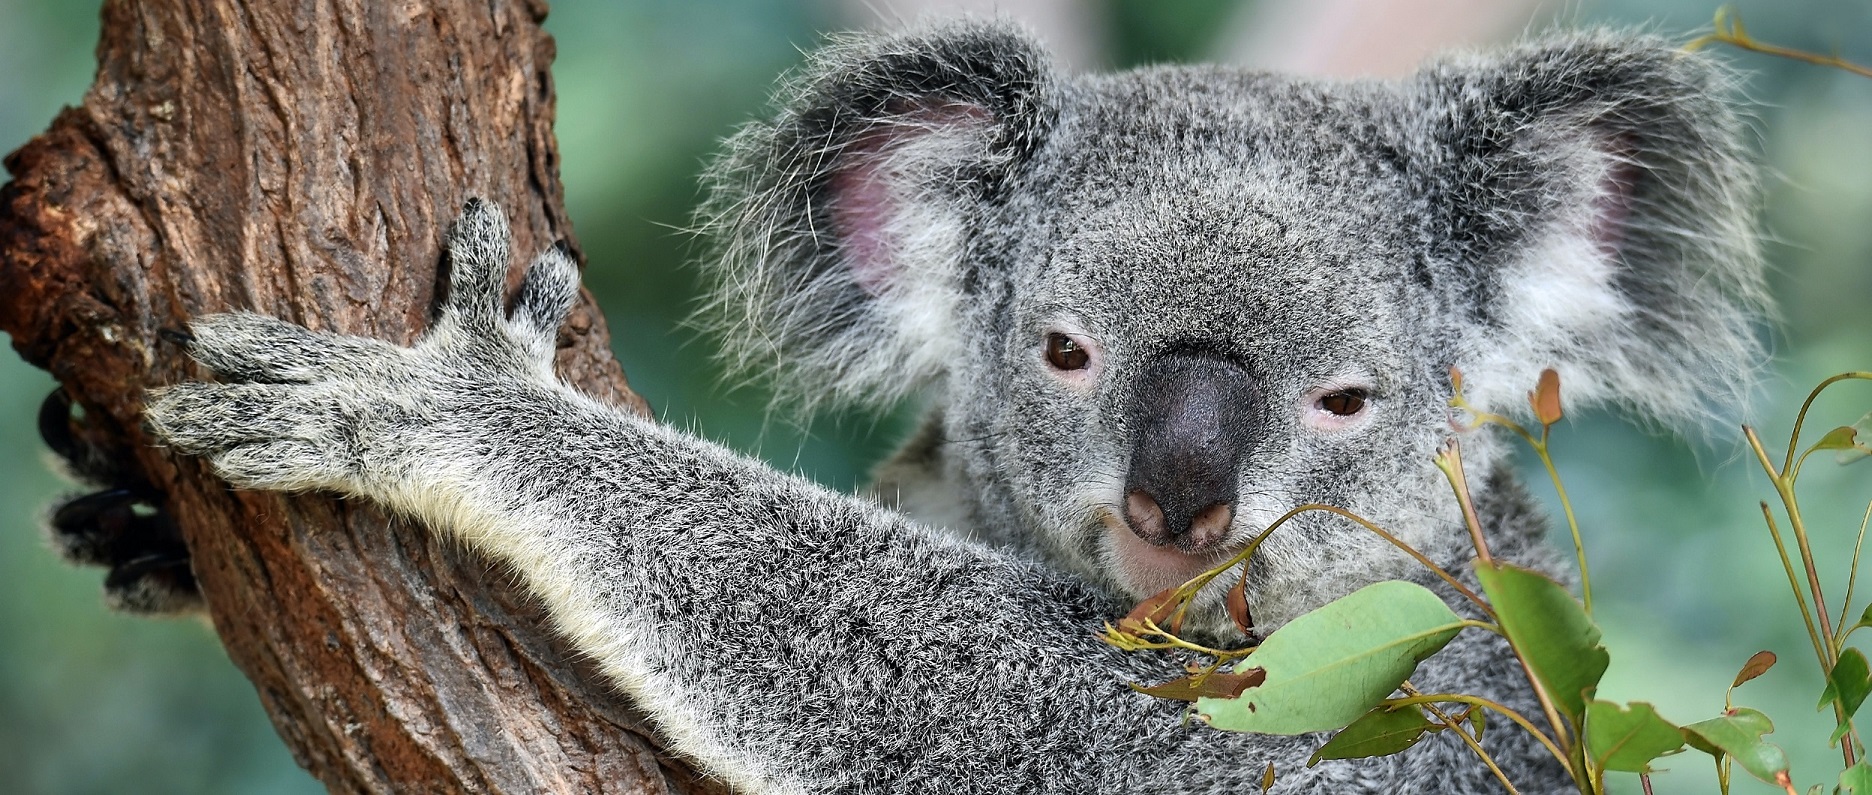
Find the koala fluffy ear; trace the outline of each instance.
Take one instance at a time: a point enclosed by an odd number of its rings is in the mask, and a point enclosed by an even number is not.
[[[1705,54],[1687,52],[1660,39],[1599,32],[1527,44],[1499,55],[1455,57],[1426,67],[1409,86],[1419,116],[1412,134],[1424,136],[1421,184],[1428,187],[1436,252],[1427,273],[1456,315],[1454,364],[1463,370],[1466,394],[1479,408],[1516,412],[1544,367],[1559,369],[1569,404],[1613,400],[1663,422],[1695,421],[1743,404],[1765,356],[1756,326],[1769,312],[1753,224],[1755,185],[1744,141],[1745,126],[1725,99],[1737,83],[1732,74]]]
[[[808,407],[820,403],[889,402],[937,378],[960,349],[957,321],[972,266],[969,251],[984,206],[999,199],[1006,184],[1039,146],[1053,119],[1050,64],[1034,42],[1006,26],[971,21],[896,35],[863,35],[834,39],[781,87],[777,120],[749,125],[734,137],[706,177],[711,194],[701,214],[701,231],[712,239],[703,265],[714,284],[701,321],[724,332],[728,362],[740,370],[773,376],[783,394]]]

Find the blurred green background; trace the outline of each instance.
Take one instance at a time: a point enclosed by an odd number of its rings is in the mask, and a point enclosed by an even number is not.
[[[569,205],[591,261],[588,280],[604,302],[630,381],[667,420],[848,489],[901,431],[901,417],[826,416],[801,428],[769,418],[759,389],[724,387],[710,359],[713,344],[680,328],[697,280],[677,233],[696,197],[694,175],[721,137],[761,109],[774,76],[796,62],[821,31],[866,24],[875,6],[860,2],[775,3],[750,0],[560,1],[547,24],[558,38],[559,133]],[[42,543],[35,522],[45,502],[65,488],[47,472],[30,419],[52,381],[10,356],[0,356],[0,793],[282,793],[318,791],[278,742],[250,689],[199,622],[139,620],[108,614],[99,599],[99,573],[61,567]],[[1824,746],[1828,722],[1810,708],[1820,688],[1813,661],[1754,502],[1772,495],[1727,427],[1693,443],[1602,415],[1574,418],[1561,429],[1555,448],[1581,514],[1614,663],[1606,688],[1611,697],[1650,700],[1679,722],[1711,716],[1737,666],[1758,648],[1777,650],[1784,664],[1741,692],[1738,702],[1769,709],[1802,786],[1829,780],[1840,760]],[[1747,70],[1769,179],[1763,221],[1785,320],[1773,330],[1777,352],[1754,416],[1774,447],[1810,384],[1833,372],[1872,364],[1872,80],[1762,56],[1725,52]],[[0,151],[10,151],[45,126],[60,106],[78,101],[90,79],[97,18],[94,4],[67,0],[0,0]],[[1073,24],[1055,25],[1078,62],[1094,67],[1242,55],[1260,10],[1252,2],[1107,0],[1066,7]],[[1860,0],[1756,0],[1736,4],[1758,38],[1872,63],[1872,6]],[[1824,573],[1837,599],[1858,518],[1872,492],[1872,465],[1835,472],[1827,465],[1803,483]],[[1572,23],[1650,24],[1678,35],[1706,25],[1715,7],[1704,0],[1573,2],[1563,12]],[[1682,756],[1658,782],[1660,792],[1714,792],[1706,760]],[[1819,426],[1851,421],[1872,406],[1872,390],[1848,388],[1820,407]],[[1746,781],[1736,791],[1767,790]]]

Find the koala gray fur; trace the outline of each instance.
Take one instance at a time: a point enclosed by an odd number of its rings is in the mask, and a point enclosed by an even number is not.
[[[1722,67],[1656,39],[1587,32],[1435,62],[1407,80],[1326,82],[1208,67],[1162,67],[1084,78],[1056,74],[1033,42],[999,24],[957,23],[907,33],[843,38],[820,52],[781,91],[778,119],[745,128],[710,174],[712,308],[738,365],[774,376],[794,401],[882,403],[924,393],[931,408],[915,438],[879,471],[878,502],[842,495],[578,394],[552,375],[552,336],[576,293],[577,268],[556,250],[531,266],[510,318],[501,313],[508,236],[498,209],[471,201],[450,237],[450,295],[434,328],[413,348],[313,331],[253,314],[210,315],[194,324],[191,353],[231,383],[184,383],[153,394],[146,419],[159,436],[244,488],[329,490],[372,499],[469,543],[519,573],[567,636],[655,718],[675,749],[743,792],[1241,792],[1275,764],[1278,792],[1493,792],[1499,785],[1455,738],[1439,733],[1397,757],[1304,765],[1323,738],[1228,734],[1186,721],[1183,707],[1129,689],[1182,675],[1181,658],[1116,651],[1093,635],[1132,603],[1221,559],[1288,507],[1316,500],[1364,514],[1471,581],[1465,532],[1432,457],[1452,430],[1449,369],[1458,366],[1478,408],[1513,413],[1543,366],[1561,370],[1571,407],[1609,400],[1662,420],[1693,418],[1734,389],[1759,353],[1750,325],[1766,308],[1750,221],[1752,182]],[[1250,601],[1263,630],[1378,579],[1404,578],[1449,591],[1385,542],[1337,518],[1309,515],[1271,536],[1250,567]],[[1480,431],[1462,438],[1481,517],[1497,555],[1558,574],[1540,515],[1503,464],[1505,446]],[[1531,715],[1540,711],[1503,642],[1470,631],[1417,671],[1420,690],[1483,694]],[[1523,792],[1570,792],[1568,776],[1525,732],[1495,727],[1484,742]],[[1204,632],[1230,633],[1213,593],[1202,604]],[[1214,492],[1181,495],[1185,475]]]

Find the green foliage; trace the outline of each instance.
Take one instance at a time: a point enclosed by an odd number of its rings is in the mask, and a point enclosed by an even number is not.
[[[1557,583],[1538,572],[1502,563],[1477,563],[1476,572],[1499,617],[1504,633],[1563,715],[1573,726],[1581,726],[1586,704],[1609,665],[1609,653],[1600,645],[1601,631],[1585,613],[1582,604]]]
[[[1826,674],[1826,685],[1816,709],[1823,709],[1830,705],[1837,706],[1841,720],[1829,741],[1837,743],[1853,726],[1850,721],[1872,690],[1872,670],[1868,669],[1867,657],[1858,649],[1849,648],[1841,652],[1837,661]]]
[[[1842,426],[1828,433],[1816,447],[1820,449],[1832,450],[1836,452],[1836,462],[1842,465],[1854,463],[1861,459],[1872,455],[1872,449],[1864,440],[1872,437],[1872,413],[1868,413],[1850,426]]]
[[[1425,734],[1441,727],[1427,718],[1420,707],[1412,705],[1393,708],[1384,706],[1375,707],[1346,727],[1313,754],[1308,765],[1322,760],[1362,758],[1386,756],[1404,751],[1417,743]]]
[[[1456,494],[1478,555],[1472,570],[1488,599],[1476,605],[1495,622],[1463,620],[1428,589],[1398,580],[1373,584],[1292,620],[1248,652],[1204,649],[1175,637],[1175,627],[1195,595],[1216,577],[1249,560],[1265,538],[1302,510],[1338,512],[1396,545],[1403,542],[1367,521],[1326,506],[1301,506],[1274,522],[1236,557],[1185,584],[1156,595],[1106,632],[1106,639],[1124,648],[1183,648],[1216,655],[1216,668],[1154,689],[1167,697],[1196,698],[1198,712],[1218,729],[1292,735],[1340,728],[1311,760],[1383,756],[1407,751],[1430,732],[1455,731],[1511,792],[1513,786],[1478,741],[1486,710],[1493,710],[1534,735],[1570,772],[1582,795],[1602,795],[1608,771],[1650,775],[1653,761],[1690,747],[1711,755],[1717,765],[1721,790],[1728,793],[1729,772],[1735,765],[1764,782],[1794,793],[1787,755],[1765,738],[1775,726],[1760,710],[1732,706],[1732,691],[1772,669],[1778,658],[1767,650],[1749,657],[1726,690],[1720,716],[1678,727],[1645,702],[1624,704],[1593,698],[1612,660],[1588,605],[1545,574],[1492,559],[1472,508],[1458,443],[1451,440],[1436,460]],[[1872,669],[1862,651],[1843,645],[1853,630],[1872,623],[1872,606],[1866,606],[1858,622],[1833,634],[1794,489],[1800,462],[1815,451],[1852,449],[1859,431],[1842,426],[1799,453],[1800,424],[1815,397],[1829,385],[1848,380],[1872,380],[1872,373],[1848,373],[1826,380],[1810,394],[1791,435],[1787,458],[1777,469],[1751,428],[1743,431],[1783,502],[1806,577],[1801,576],[1766,502],[1761,506],[1825,676],[1820,708],[1834,707],[1845,766],[1838,792],[1872,794],[1852,720],[1872,689]],[[1456,693],[1420,695],[1406,681],[1417,665],[1467,627],[1496,632],[1507,638],[1547,716],[1546,729],[1485,697]],[[1474,413],[1475,423],[1503,425],[1535,447],[1566,500],[1546,448],[1552,425],[1561,419],[1558,378],[1549,370],[1528,400],[1540,425],[1538,435],[1505,417]],[[1452,577],[1406,546],[1407,551],[1453,585]],[[1457,393],[1451,404],[1465,411],[1459,374],[1452,374]],[[1467,708],[1457,717],[1436,708],[1438,702]],[[1581,548],[1583,590],[1591,588]],[[1217,674],[1225,660],[1236,660],[1230,674]],[[1854,545],[1853,571],[1856,576],[1859,545]]]
[[[1841,635],[1842,641],[1854,631],[1863,627],[1872,626],[1872,604],[1868,604],[1864,609],[1860,617],[1856,623],[1844,629]]]
[[[1754,709],[1740,708],[1714,718],[1684,726],[1682,732],[1685,742],[1691,747],[1721,759],[1732,760],[1758,779],[1775,785],[1788,774],[1788,762],[1782,749],[1763,738],[1775,729],[1768,716]]]
[[[1298,618],[1275,631],[1246,659],[1237,663],[1237,672],[1261,668],[1266,681],[1235,699],[1203,698],[1196,703],[1199,713],[1217,728],[1276,734],[1301,734],[1345,727],[1397,690],[1418,664],[1452,640],[1465,623],[1431,591],[1409,582],[1387,581],[1368,586]]]
[[[1841,773],[1838,791],[1843,795],[1872,795],[1872,767],[1864,762],[1859,762]]]
[[[1658,715],[1652,705],[1640,701],[1625,705],[1595,699],[1586,706],[1587,752],[1595,769],[1641,773],[1650,772],[1650,762],[1661,756],[1679,751],[1685,742],[1680,729]]]

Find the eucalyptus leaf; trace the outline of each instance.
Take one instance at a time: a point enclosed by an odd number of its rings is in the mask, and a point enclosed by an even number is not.
[[[1597,768],[1606,770],[1643,773],[1650,771],[1649,763],[1658,757],[1682,749],[1685,740],[1679,728],[1658,715],[1651,704],[1640,702],[1631,703],[1628,708],[1612,702],[1594,700],[1586,706],[1587,748]]]
[[[1246,673],[1257,668],[1265,671],[1266,681],[1233,699],[1202,698],[1196,703],[1200,715],[1216,727],[1228,730],[1290,735],[1344,728],[1392,694],[1421,661],[1445,646],[1464,625],[1441,599],[1424,587],[1403,581],[1385,581],[1366,587],[1301,616],[1275,631],[1249,656],[1235,666],[1235,672]]]
[[[1787,772],[1788,764],[1785,753],[1777,746],[1764,740],[1764,736],[1774,731],[1772,722],[1762,712],[1747,708],[1736,708],[1719,717],[1681,727],[1684,739],[1692,747],[1718,757],[1727,756],[1752,775],[1768,784],[1777,784],[1778,776]]]
[[[1867,762],[1861,761],[1841,772],[1839,783],[1839,792],[1843,795],[1872,795],[1872,766],[1868,766]]]
[[[1872,455],[1872,448],[1858,438],[1872,436],[1872,413],[1868,413],[1851,426],[1839,428],[1822,438],[1822,445],[1838,431],[1853,431],[1856,436],[1848,446],[1837,448],[1836,461],[1841,465],[1850,464]]]
[[[1839,636],[1842,644],[1847,636],[1858,629],[1863,627],[1872,626],[1872,603],[1869,603],[1864,609],[1860,617],[1856,623],[1842,631]]]
[[[1766,673],[1777,661],[1777,656],[1771,651],[1763,650],[1752,655],[1738,673],[1730,687],[1734,689]]]
[[[1813,449],[1818,450],[1845,450],[1853,448],[1858,431],[1854,428],[1849,426],[1841,426],[1833,429],[1826,433]]]
[[[1131,685],[1134,690],[1159,698],[1192,702],[1204,697],[1235,698],[1247,689],[1261,684],[1265,674],[1258,669],[1252,669],[1242,673],[1212,673],[1205,675],[1191,675],[1153,686]]]
[[[1826,685],[1817,708],[1822,709],[1837,701],[1843,711],[1839,723],[1830,739],[1830,743],[1837,743],[1851,727],[1850,721],[1872,690],[1872,670],[1864,653],[1854,647],[1843,651],[1834,667],[1828,672]]]
[[[1539,572],[1503,563],[1478,563],[1475,570],[1508,638],[1561,711],[1576,729],[1580,726],[1586,704],[1609,665],[1609,654],[1600,643],[1601,633],[1581,605],[1563,586]]]
[[[1535,390],[1529,393],[1529,402],[1538,421],[1545,427],[1549,427],[1558,422],[1563,416],[1560,398],[1560,385],[1559,376],[1556,370],[1548,368],[1541,373]]]
[[[1424,734],[1438,727],[1425,716],[1421,707],[1413,705],[1395,708],[1376,707],[1349,725],[1313,754],[1309,761],[1309,766],[1326,759],[1350,759],[1386,756],[1406,750],[1418,742]]]

